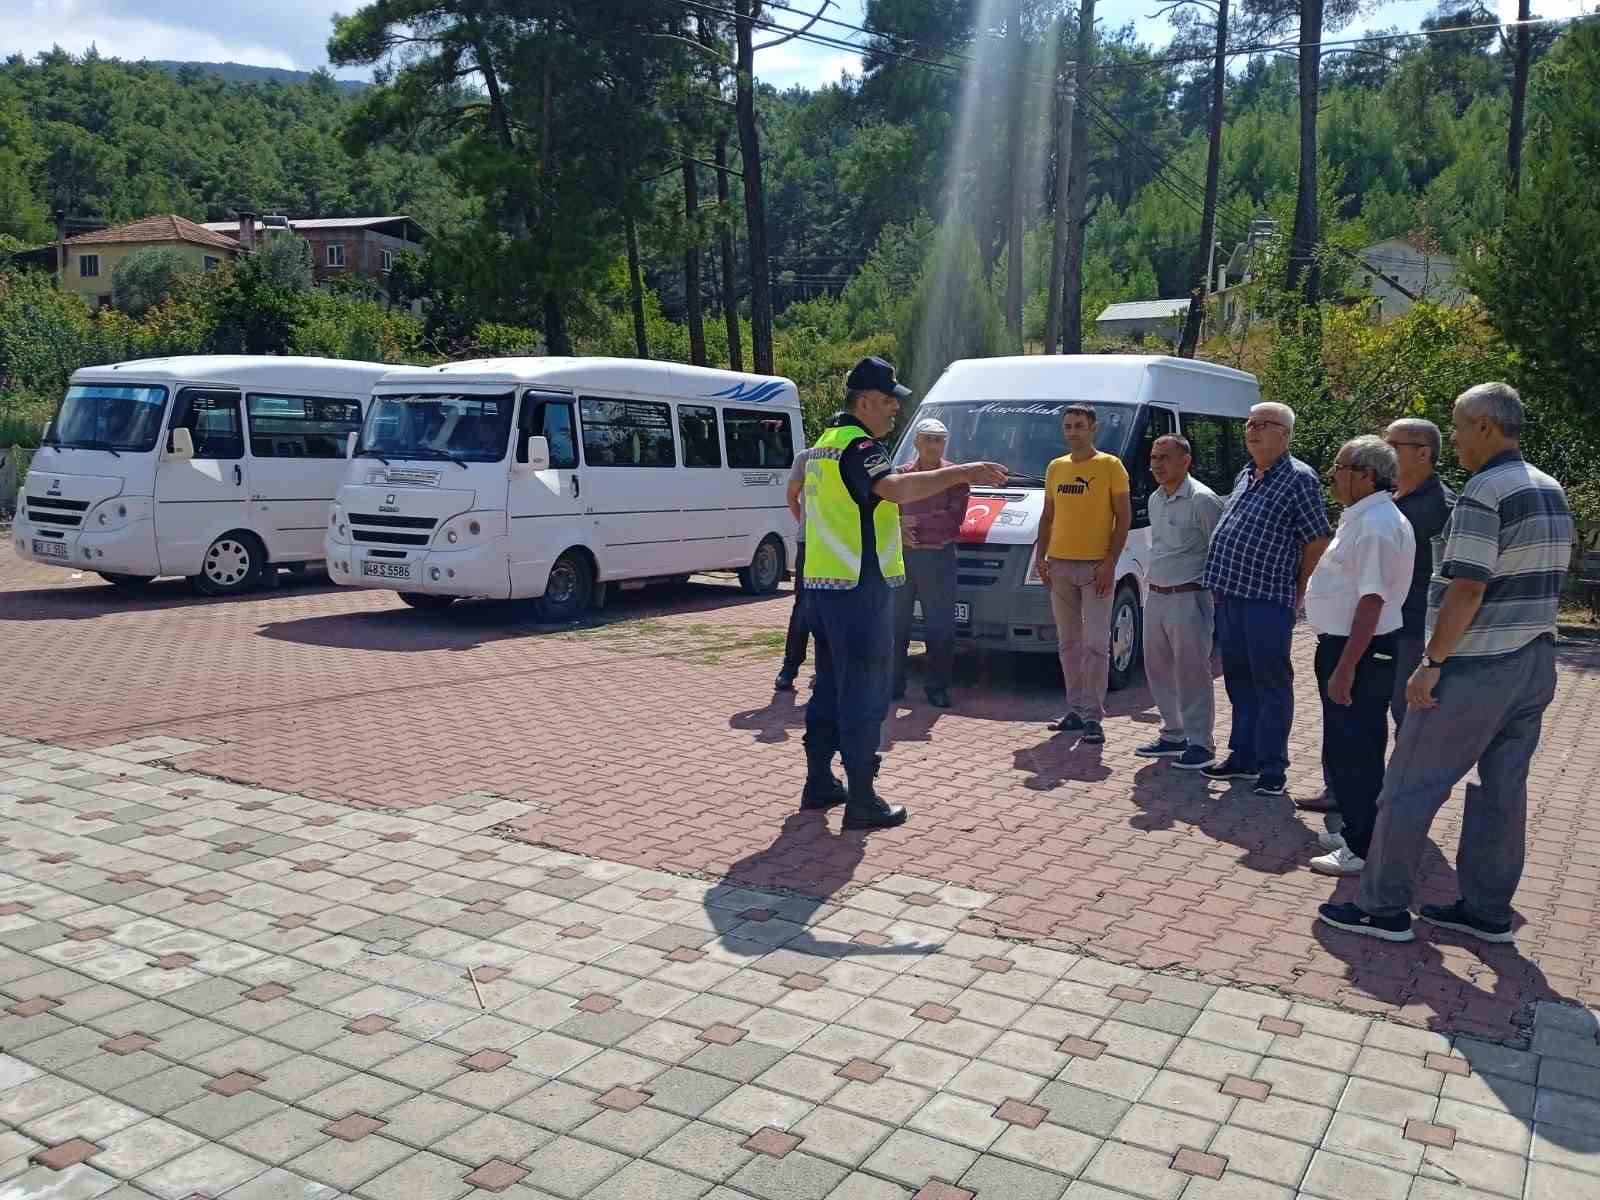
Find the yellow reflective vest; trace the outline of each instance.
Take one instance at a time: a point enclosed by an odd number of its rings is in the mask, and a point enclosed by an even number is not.
[[[806,559],[802,582],[805,588],[852,589],[860,583],[863,549],[860,508],[843,482],[840,466],[841,455],[857,439],[870,437],[866,430],[854,424],[828,427],[815,444],[806,466],[805,487]],[[891,587],[903,583],[905,572],[898,505],[880,499],[872,513],[877,557],[881,575]]]

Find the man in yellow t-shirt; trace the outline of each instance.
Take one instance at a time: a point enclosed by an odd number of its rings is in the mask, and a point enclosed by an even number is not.
[[[1062,412],[1063,433],[1070,452],[1049,463],[1034,561],[1039,575],[1049,588],[1068,705],[1066,713],[1048,726],[1051,730],[1081,732],[1084,744],[1103,744],[1104,702],[1108,683],[1110,627],[1116,566],[1128,536],[1132,519],[1129,477],[1119,457],[1096,450],[1097,415],[1090,404],[1069,404]]]

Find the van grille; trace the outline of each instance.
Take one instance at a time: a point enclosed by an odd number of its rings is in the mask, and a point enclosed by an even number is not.
[[[426,547],[431,541],[431,532],[437,523],[436,518],[382,514],[352,513],[349,517],[352,540],[358,544],[420,547]]]
[[[349,518],[351,523],[373,527],[432,530],[436,523],[435,518],[374,514],[352,513]]]
[[[26,499],[30,517],[35,523],[73,527],[81,525],[84,513],[90,507],[89,502],[40,496],[29,494]]]
[[[957,586],[978,587],[992,586],[1002,581],[1005,574],[1008,558],[1005,549],[984,548],[978,551],[960,551],[957,555]]]
[[[352,540],[358,543],[407,546],[427,546],[431,540],[429,534],[418,534],[356,529],[352,528]]]

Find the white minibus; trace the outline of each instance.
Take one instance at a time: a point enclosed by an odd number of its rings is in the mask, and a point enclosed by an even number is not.
[[[349,436],[358,429],[372,387],[393,365],[310,358],[245,356],[195,356],[141,360],[76,370],[28,470],[13,529],[15,552],[32,562],[94,572],[123,588],[139,588],[158,576],[185,576],[203,594],[228,595],[275,582],[278,569],[300,570],[323,557],[322,543],[336,486],[343,476]]]
[[[396,370],[379,381],[327,530],[325,554],[331,578],[344,585],[392,589],[414,608],[444,608],[459,597],[534,598],[541,618],[559,622],[576,619],[609,582],[630,586],[712,570],[736,570],[747,593],[774,592],[793,558],[795,524],[785,505],[785,487],[795,451],[804,443],[798,392],[789,380],[660,362],[601,358],[505,358]]]
[[[995,461],[1011,472],[1005,488],[972,490],[957,550],[956,626],[959,646],[1056,653],[1056,633],[1047,592],[1033,568],[1032,555],[1043,505],[1044,474],[1050,461],[1066,453],[1061,427],[1062,411],[1071,402],[1088,402],[1098,415],[1097,448],[1121,457],[1130,476],[1134,525],[1118,566],[1111,632],[1110,683],[1115,688],[1127,685],[1140,662],[1146,565],[1149,559],[1150,446],[1161,435],[1179,432],[1193,444],[1193,475],[1224,497],[1247,460],[1242,428],[1249,409],[1260,400],[1257,380],[1247,373],[1208,363],[1167,356],[1123,355],[1036,356],[957,361],[950,365],[921,403],[915,418],[938,417],[950,429],[947,457],[953,461]],[[895,456],[898,464],[916,457],[909,420]]]

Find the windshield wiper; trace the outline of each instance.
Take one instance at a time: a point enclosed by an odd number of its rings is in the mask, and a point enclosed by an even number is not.
[[[73,447],[78,448],[107,451],[120,458],[121,454],[110,442],[98,439],[92,439],[70,444]]]
[[[390,465],[389,460],[385,458],[374,449],[366,448],[358,448],[354,457],[373,457],[377,459],[386,466]]]
[[[418,447],[406,451],[406,456],[428,458],[436,458],[451,461],[464,470],[469,470],[467,463],[453,452],[430,447]]]
[[[1018,473],[1007,470],[1006,479],[1007,483],[1013,482],[1038,486],[1044,486],[1046,481],[1040,476]]]

